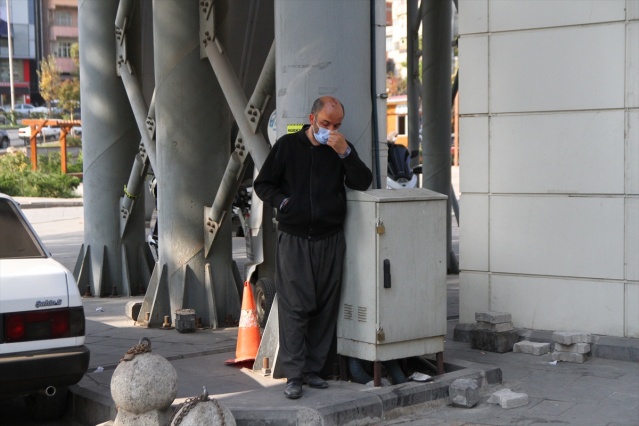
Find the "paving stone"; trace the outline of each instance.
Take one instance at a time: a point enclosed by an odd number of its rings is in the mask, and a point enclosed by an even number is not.
[[[481,321],[476,322],[476,329],[491,331],[496,332],[502,332],[509,331],[513,330],[512,322],[507,322],[495,324],[489,322]]]
[[[474,349],[500,353],[505,353],[513,350],[513,345],[520,339],[516,330],[498,333],[485,330],[476,330],[471,331],[471,347]]]
[[[476,381],[471,379],[455,379],[449,387],[449,395],[452,405],[457,407],[472,408],[479,402],[479,388]]]
[[[526,341],[522,341],[514,344],[513,348],[513,352],[516,352],[530,354],[537,356],[545,354],[550,351],[550,344],[546,343]]]
[[[552,338],[554,342],[566,345],[577,343],[592,343],[592,338],[590,334],[584,332],[572,331],[557,331],[553,333]]]
[[[475,320],[478,322],[482,321],[483,322],[487,322],[493,324],[512,322],[512,317],[510,313],[503,312],[489,311],[485,311],[481,312],[475,312]]]
[[[576,343],[569,345],[559,343],[555,343],[554,347],[555,351],[564,352],[568,352],[580,354],[585,354],[589,353],[591,349],[591,345],[587,343]]]
[[[585,354],[583,354],[568,352],[553,351],[551,354],[552,359],[558,361],[570,362],[581,363],[585,362],[587,358]]]
[[[487,402],[494,404],[499,404],[503,408],[507,409],[520,407],[528,404],[528,395],[524,393],[520,393],[514,392],[510,389],[502,389],[492,394],[489,398]]]

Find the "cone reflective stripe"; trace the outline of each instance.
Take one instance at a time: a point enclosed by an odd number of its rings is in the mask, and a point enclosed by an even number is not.
[[[225,361],[225,364],[234,364],[242,362],[255,360],[258,351],[261,338],[254,298],[250,283],[247,280],[244,285],[241,313],[239,323],[237,344],[236,351],[236,358]]]

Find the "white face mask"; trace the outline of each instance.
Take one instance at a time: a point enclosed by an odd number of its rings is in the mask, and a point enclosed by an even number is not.
[[[331,131],[318,125],[318,131],[313,133],[315,140],[321,144],[326,145]]]

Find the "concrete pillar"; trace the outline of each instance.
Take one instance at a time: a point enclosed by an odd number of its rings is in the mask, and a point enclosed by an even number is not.
[[[145,283],[135,280],[129,283],[127,277],[138,277],[137,269],[143,267],[142,252],[144,245],[144,219],[142,209],[134,210],[130,218],[132,231],[120,239],[119,205],[138,147],[140,136],[123,86],[115,71],[116,65],[114,23],[118,4],[116,0],[93,1],[81,0],[78,4],[79,20],[80,56],[81,105],[83,110],[84,208],[85,225],[84,236],[84,245],[76,266],[76,278],[82,294],[89,287],[93,295],[100,296],[112,295],[114,286],[118,294],[138,294]]]
[[[356,8],[348,2],[329,0],[320,2],[311,0],[288,1],[275,0],[276,67],[277,135],[281,136],[298,124],[307,124],[312,102],[319,96],[330,95],[340,98],[345,108],[345,116],[341,131],[355,146],[362,160],[373,170],[373,148],[379,141],[373,142],[373,100],[371,94],[371,13],[370,2],[363,2]],[[379,73],[385,74],[384,50],[376,55]],[[379,123],[380,129],[379,135],[382,140],[385,155],[385,122]],[[385,15],[378,13],[377,22],[381,22],[380,31],[384,30]],[[339,31],[331,31],[326,23],[327,18],[332,21],[331,28],[339,28]],[[385,102],[382,102],[381,113],[385,112]],[[385,168],[385,162],[380,166]]]

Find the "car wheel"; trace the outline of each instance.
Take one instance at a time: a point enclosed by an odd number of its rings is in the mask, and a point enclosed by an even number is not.
[[[258,322],[261,328],[265,328],[276,293],[274,282],[269,278],[260,278],[255,285],[255,302],[258,319]]]
[[[10,146],[10,142],[9,138],[3,137],[1,141],[0,142],[0,148],[5,149],[9,147]]]
[[[65,413],[67,408],[68,392],[68,387],[62,387],[56,389],[54,394],[50,396],[44,392],[28,395],[24,397],[25,404],[28,410],[36,420],[52,420],[61,418]]]

